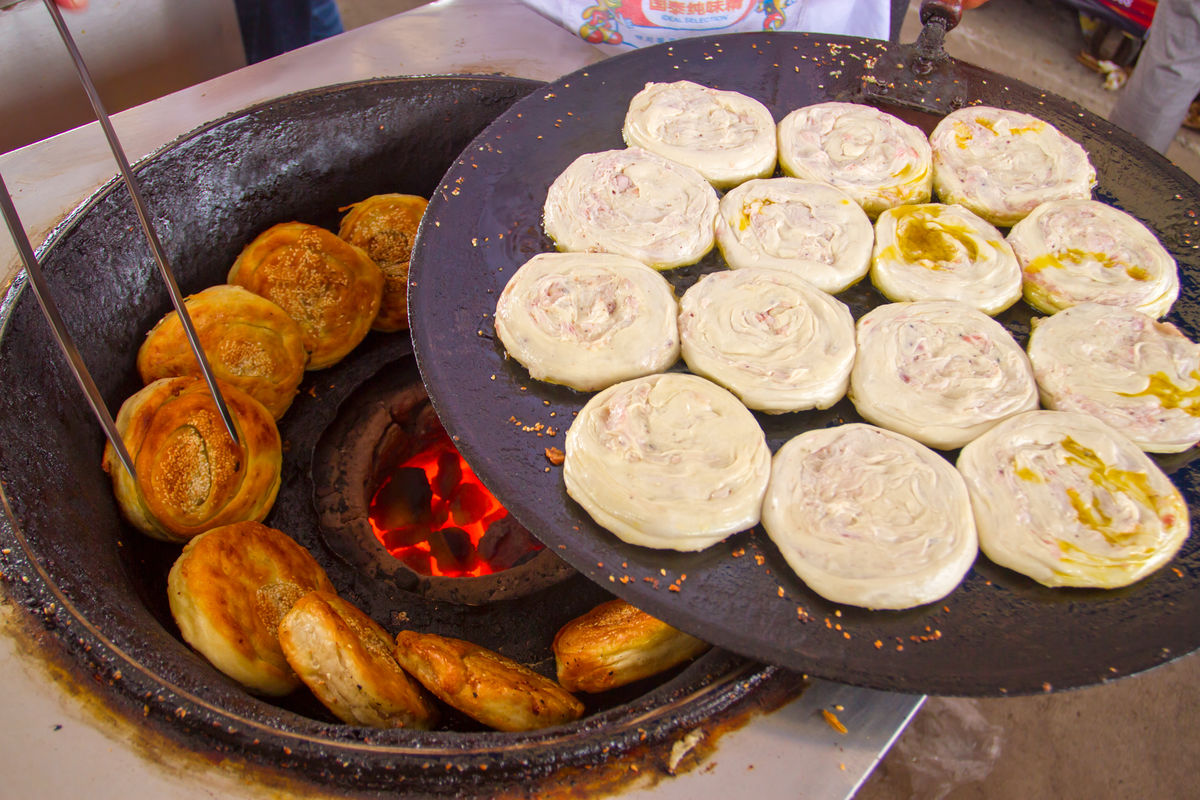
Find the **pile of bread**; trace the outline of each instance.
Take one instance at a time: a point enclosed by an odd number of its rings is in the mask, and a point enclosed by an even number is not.
[[[227,281],[184,298],[186,310],[233,421],[238,443],[228,435],[177,312],[169,312],[149,331],[137,354],[137,368],[145,386],[121,404],[115,424],[132,458],[137,480],[121,465],[110,443],[105,449],[103,467],[111,475],[117,500],[125,517],[143,533],[166,541],[183,542],[215,526],[248,520],[262,521],[273,506],[280,482],[282,444],[276,424],[290,406],[307,371],[328,368],[346,357],[372,329],[388,332],[407,328],[407,270],[412,241],[427,203],[416,195],[376,195],[347,208],[338,234],[312,224],[291,221],[272,226],[247,244],[230,268]]]
[[[287,222],[269,228],[244,247],[229,272],[228,281],[187,297],[185,305],[234,423],[239,442],[229,437],[176,312],[169,313],[152,328],[139,351],[136,364],[146,386],[123,403],[115,422],[134,461],[136,480],[121,464],[110,444],[103,455],[121,511],[136,528],[153,537],[184,544],[168,576],[169,606],[183,639],[218,669],[257,695],[284,696],[305,685],[336,717],[351,725],[432,729],[442,717],[441,702],[499,731],[531,730],[578,719],[586,707],[571,692],[601,692],[648,677],[693,658],[709,645],[616,600],[564,625],[554,642],[557,681],[473,643],[427,632],[400,630],[394,638],[378,623],[340,595],[311,553],[285,532],[261,524],[274,504],[281,478],[282,444],[276,423],[291,405],[306,371],[330,367],[351,353],[371,330],[390,332],[407,328],[407,276],[412,243],[428,202],[410,194],[375,195],[346,208],[337,234],[309,223]]]
[[[1164,321],[1180,290],[1175,260],[1139,220],[1090,196],[1097,179],[1085,149],[1050,124],[1018,110],[971,106],[944,117],[930,135],[872,106],[833,102],[784,110],[778,125],[761,101],[681,80],[649,84],[631,100],[622,129],[627,148],[580,155],[548,187],[544,227],[560,252],[539,254],[518,269],[500,295],[494,323],[507,352],[536,378],[593,393],[567,432],[563,473],[567,492],[602,526],[627,542],[647,547],[697,551],[760,523],[804,583],[833,602],[886,610],[934,602],[956,589],[981,550],[988,558],[1049,586],[1116,587],[1133,583],[1170,561],[1190,532],[1183,496],[1146,452],[1179,452],[1200,442],[1200,348]],[[771,454],[754,411],[783,415],[830,407],[847,395],[865,421],[802,432]],[[661,271],[696,263],[716,246],[729,269],[713,269],[677,298]],[[1022,299],[1041,313],[1026,349],[994,317]],[[835,295],[867,276],[887,301],[857,319]]]
[[[615,599],[562,626],[553,643],[557,681],[500,654],[461,639],[412,630],[399,630],[394,638],[377,622],[340,596],[312,555],[285,533],[253,521],[218,527],[189,541],[171,570],[168,582],[170,606],[183,638],[217,668],[254,693],[283,697],[303,685],[338,718],[349,724],[381,728],[431,729],[442,719],[441,702],[486,726],[503,731],[531,731],[579,719],[586,707],[572,692],[598,693],[637,681],[689,660],[708,648],[707,644]]]

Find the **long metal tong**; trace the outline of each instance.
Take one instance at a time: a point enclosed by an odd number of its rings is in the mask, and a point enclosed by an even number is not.
[[[239,440],[233,420],[216,381],[154,227],[127,159],[80,53],[54,0],[43,0],[74,63],[76,70],[117,163],[120,174],[129,191],[140,222],[196,359],[229,435],[236,445]],[[0,209],[22,259],[39,303],[67,360],[95,415],[125,468],[136,479],[134,464],[97,387],[64,325],[6,186],[0,175]]]

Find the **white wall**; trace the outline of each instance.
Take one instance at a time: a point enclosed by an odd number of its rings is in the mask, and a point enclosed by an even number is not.
[[[105,109],[111,114],[244,66],[245,60],[232,0],[92,0],[84,12],[63,12],[99,92]],[[0,142],[0,154],[92,121],[94,117],[70,58],[41,0],[23,0],[0,9]]]

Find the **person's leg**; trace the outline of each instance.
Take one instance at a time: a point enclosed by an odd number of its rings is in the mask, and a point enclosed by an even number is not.
[[[1111,122],[1128,131],[1159,152],[1165,152],[1176,134],[1200,88],[1200,0],[1160,0],[1144,46],[1133,72],[1109,118]]]
[[[234,0],[248,64],[254,63],[342,32],[344,28],[335,0]]]
[[[338,7],[335,0],[314,0],[311,4],[311,18],[310,41],[315,42],[343,32],[344,28]]]
[[[252,64],[310,43],[312,0],[234,0],[247,61]]]

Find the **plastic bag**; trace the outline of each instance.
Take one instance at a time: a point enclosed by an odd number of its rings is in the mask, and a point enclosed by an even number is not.
[[[977,701],[966,698],[929,698],[908,730],[898,739],[885,763],[892,789],[906,782],[910,788],[909,800],[942,800],[956,787],[985,779],[994,768],[1002,750],[1003,728],[988,721],[981,712]]]
[[[525,4],[593,44],[625,50],[689,37],[752,31],[803,31],[887,39],[889,34],[890,0],[522,0]]]

